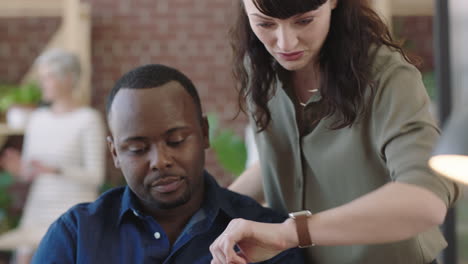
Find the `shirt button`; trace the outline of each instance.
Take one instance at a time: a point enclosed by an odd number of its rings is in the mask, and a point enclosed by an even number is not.
[[[155,232],[154,235],[155,239],[160,239],[161,235],[159,232]]]

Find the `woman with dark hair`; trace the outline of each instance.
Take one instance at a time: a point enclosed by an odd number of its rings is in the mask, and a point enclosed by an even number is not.
[[[430,102],[417,69],[398,44],[394,42],[386,26],[365,0],[238,0],[238,20],[231,33],[234,53],[234,74],[239,82],[241,108],[246,109],[255,130],[260,162],[244,173],[230,188],[261,200],[264,195],[269,206],[283,212],[294,212],[283,224],[264,224],[241,219],[233,220],[222,235],[212,245],[213,263],[242,263],[262,261],[292,247],[310,247],[305,251],[309,262],[324,264],[388,264],[417,264],[436,263],[436,257],[447,244],[437,226],[443,223],[447,209],[457,200],[459,190],[457,185],[433,173],[427,166],[427,161],[440,132],[429,111]]]

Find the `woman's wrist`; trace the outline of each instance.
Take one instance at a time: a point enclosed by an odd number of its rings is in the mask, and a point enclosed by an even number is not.
[[[282,223],[283,227],[282,228],[283,236],[282,236],[285,240],[285,246],[287,247],[286,249],[297,247],[298,247],[299,243],[298,237],[296,229],[296,224],[294,220],[295,219],[289,218]]]

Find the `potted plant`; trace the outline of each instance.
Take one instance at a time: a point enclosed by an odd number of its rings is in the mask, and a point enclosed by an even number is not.
[[[0,171],[0,234],[1,234],[15,227],[18,223],[19,219],[19,215],[15,214],[12,214],[12,207],[13,209],[12,201],[13,199],[11,195],[10,188],[13,184],[13,177],[5,171]]]
[[[0,94],[0,111],[6,113],[6,119],[7,123],[10,128],[14,129],[23,130],[27,122],[32,111],[37,107],[41,100],[41,91],[37,84],[33,83],[29,83],[29,84],[17,86],[11,85],[0,85],[0,90],[5,91]]]
[[[232,130],[226,129],[222,129],[219,124],[217,116],[213,113],[208,115],[209,128],[210,144],[220,164],[226,171],[230,173],[235,177],[239,176],[245,169],[246,162],[247,158],[247,149],[245,144],[242,138],[236,135]]]

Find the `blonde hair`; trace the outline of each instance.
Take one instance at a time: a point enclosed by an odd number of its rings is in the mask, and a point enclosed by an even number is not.
[[[79,58],[74,53],[70,52],[60,49],[52,49],[45,52],[38,57],[35,62],[35,66],[47,65],[58,78],[64,78],[68,76],[72,77],[73,88],[77,87],[81,74],[81,68]]]

